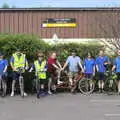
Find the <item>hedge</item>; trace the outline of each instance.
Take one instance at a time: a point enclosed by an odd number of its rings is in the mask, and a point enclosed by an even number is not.
[[[0,34],[0,51],[3,51],[5,54],[7,58],[11,58],[10,57],[14,51],[15,52],[17,48],[19,48],[24,52],[26,53],[28,60],[33,61],[35,59],[37,51],[43,51],[46,55],[46,56],[52,51],[57,51],[57,52],[59,55],[59,59],[62,60],[66,59],[69,54],[70,56],[72,48],[77,50],[77,53],[82,59],[86,57],[87,52],[91,52],[93,56],[95,56],[97,55],[99,50],[102,49],[103,46],[102,46],[98,44],[80,44],[76,43],[62,44],[54,45],[50,45],[42,40],[37,36],[21,34],[12,35],[8,34]]]
[[[84,59],[87,55],[88,52],[90,52],[94,58],[95,57],[98,55],[99,50],[103,49],[103,46],[98,44],[91,44],[87,43],[87,44],[74,43],[70,43],[68,44],[59,44],[56,46],[52,46],[52,50],[56,50],[58,52],[59,56],[59,58],[58,58],[61,62],[67,59],[68,56],[72,54],[71,53],[72,49],[76,49],[77,53],[77,55],[81,57],[81,59]]]
[[[1,34],[0,37],[0,50],[4,52],[6,57],[9,58],[12,54],[12,53],[16,51],[17,48],[21,49],[22,51],[26,53],[28,60],[33,60],[35,58],[36,54],[37,51],[41,51],[46,52],[47,49],[48,51],[50,47],[48,46],[50,45],[41,40],[40,39],[39,37],[30,35],[17,34],[17,35]]]
[[[9,59],[13,52],[15,52],[17,48],[20,48],[27,56],[27,60],[28,58],[29,63],[33,62],[33,61],[36,57],[36,53],[39,51],[43,51],[47,57],[49,53],[53,51],[56,51],[59,57],[58,58],[62,64],[64,63],[67,58],[71,53],[72,48],[77,50],[77,54],[83,59],[85,58],[87,53],[90,52],[91,52],[93,56],[95,56],[97,55],[99,50],[103,48],[103,46],[96,44],[82,44],[74,43],[64,44],[50,45],[47,43],[43,41],[37,36],[28,35],[22,34],[11,35],[7,34],[0,34],[0,51],[2,51],[6,54],[4,55]],[[31,75],[28,73],[26,73],[25,82],[27,91],[30,91],[31,87],[31,82],[33,78],[33,75]]]

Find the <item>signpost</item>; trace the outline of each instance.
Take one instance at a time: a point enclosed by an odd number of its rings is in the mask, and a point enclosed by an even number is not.
[[[57,35],[56,34],[55,32],[52,39],[56,46],[56,44],[57,44],[59,40]]]
[[[59,40],[57,34],[55,32],[52,39],[55,45],[55,49],[57,52],[57,45]]]

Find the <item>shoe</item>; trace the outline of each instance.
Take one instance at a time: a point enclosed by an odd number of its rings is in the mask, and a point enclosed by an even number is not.
[[[75,90],[71,90],[72,95],[73,94],[76,94]]]
[[[56,85],[53,85],[51,89],[54,91],[56,91]]]
[[[73,94],[75,94],[75,89],[73,87],[71,90],[72,95]]]
[[[52,92],[50,91],[47,92],[49,93],[47,94],[52,95]]]
[[[105,92],[102,88],[101,93],[105,93]]]
[[[40,96],[39,93],[37,93],[37,97],[39,100]]]
[[[11,95],[12,98],[14,96],[14,92],[12,92]]]
[[[63,82],[59,80],[58,79],[57,84],[62,84]]]
[[[25,93],[21,93],[21,97],[26,97],[27,95],[27,93],[23,92]]]
[[[101,93],[102,93],[102,89],[100,87],[98,92]]]
[[[28,94],[24,92],[24,96],[26,97],[27,95]]]
[[[46,97],[48,94],[48,92],[43,93],[45,94]]]
[[[40,95],[44,97],[44,96],[48,95],[44,92],[43,91]]]

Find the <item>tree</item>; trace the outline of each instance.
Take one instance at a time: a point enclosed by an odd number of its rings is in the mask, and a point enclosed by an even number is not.
[[[98,16],[99,15],[96,15],[94,20],[96,20],[93,22],[98,21],[96,22],[97,24],[95,25],[99,26],[99,30],[94,30],[94,31],[97,37],[98,36],[103,36],[101,37],[105,39],[101,39],[104,44],[110,49],[113,51],[117,51],[115,50],[120,49],[120,9],[114,8],[114,9],[109,11],[109,10],[102,13]]]
[[[16,8],[15,4],[14,6],[13,4],[12,8]]]
[[[6,3],[5,2],[2,6],[2,8],[9,8],[9,5]]]

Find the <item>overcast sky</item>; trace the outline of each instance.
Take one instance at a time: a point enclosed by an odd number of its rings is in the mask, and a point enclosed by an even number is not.
[[[7,3],[10,7],[14,5],[15,6],[21,8],[21,7],[25,8],[30,7],[28,8],[33,7],[50,7],[48,6],[55,7],[117,7],[115,6],[120,7],[120,0],[0,0],[0,7],[4,4],[2,3]]]

